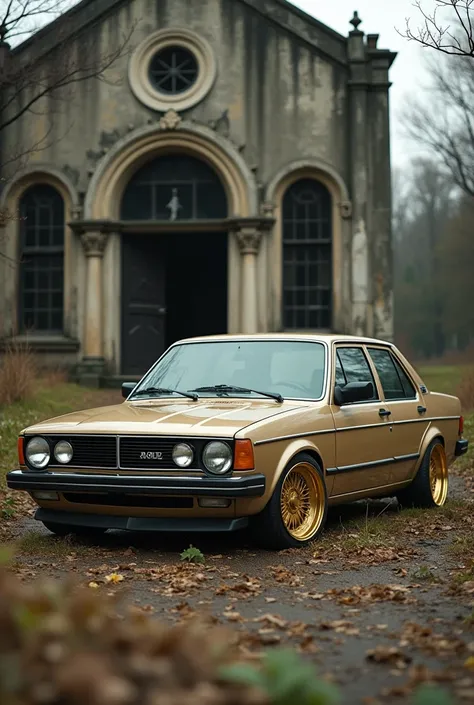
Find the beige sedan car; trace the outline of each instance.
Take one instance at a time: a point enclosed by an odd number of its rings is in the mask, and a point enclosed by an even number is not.
[[[111,528],[144,531],[233,531],[250,525],[253,537],[263,546],[276,549],[300,546],[316,538],[324,527],[328,506],[369,497],[396,495],[403,506],[437,507],[445,503],[448,490],[448,465],[467,450],[459,399],[428,390],[412,366],[392,344],[377,340],[335,335],[269,334],[265,335],[217,336],[181,340],[171,346],[138,383],[123,384],[123,404],[68,414],[24,429],[19,438],[19,469],[8,473],[8,487],[29,492],[39,507],[34,516],[54,533],[99,533]]]

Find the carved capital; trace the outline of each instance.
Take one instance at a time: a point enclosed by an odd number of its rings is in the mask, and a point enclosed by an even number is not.
[[[102,257],[104,253],[108,237],[108,233],[97,231],[90,231],[81,234],[81,242],[85,251],[86,257]]]
[[[243,227],[235,232],[242,256],[243,255],[250,254],[256,255],[258,252],[262,235],[258,229],[253,227]]]
[[[178,113],[174,110],[170,109],[160,118],[159,125],[162,130],[174,130],[178,128],[182,120]]]
[[[344,219],[348,219],[352,217],[352,202],[350,201],[343,201],[339,204],[341,216]]]

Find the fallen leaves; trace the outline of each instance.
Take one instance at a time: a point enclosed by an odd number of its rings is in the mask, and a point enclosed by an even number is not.
[[[330,622],[323,622],[319,625],[321,630],[332,630],[337,633],[342,633],[348,636],[356,636],[360,634],[360,629],[355,627],[354,627],[353,623],[347,620],[335,620]]]
[[[412,662],[412,657],[401,651],[398,647],[379,645],[372,649],[368,650],[366,654],[367,660],[379,664],[389,664],[400,670],[406,668],[408,664]]]
[[[364,586],[357,585],[340,589],[335,588],[326,591],[325,595],[329,597],[334,597],[340,604],[353,605],[353,604],[389,601],[406,604],[413,604],[417,602],[416,598],[411,595],[410,591],[413,586],[389,585],[372,584],[374,585]]]
[[[300,585],[302,581],[300,576],[284,567],[283,565],[279,565],[271,568],[273,578],[276,582],[285,584],[291,587],[295,587]]]
[[[465,642],[457,636],[448,636],[439,632],[435,632],[430,626],[423,626],[414,622],[406,622],[400,636],[400,646],[404,647],[408,645],[416,647],[428,654],[441,658],[447,657],[451,658],[455,655],[461,655],[467,651],[467,646]]]

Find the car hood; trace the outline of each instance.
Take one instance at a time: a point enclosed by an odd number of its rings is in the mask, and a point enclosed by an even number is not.
[[[199,401],[167,399],[169,400],[145,400],[75,412],[48,420],[25,429],[26,434],[117,434],[121,435],[144,434],[175,435],[182,436],[191,435],[231,437],[240,430],[253,424],[287,414],[307,406],[306,402],[289,401],[279,404],[272,400],[256,400],[208,399]]]

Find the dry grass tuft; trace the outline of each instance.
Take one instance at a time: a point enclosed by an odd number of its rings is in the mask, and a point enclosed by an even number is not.
[[[461,402],[463,410],[469,411],[474,409],[474,368],[467,373],[463,377],[457,391],[457,395]]]
[[[36,359],[34,355],[27,345],[16,343],[8,345],[0,360],[0,405],[7,405],[17,401],[23,400],[28,398],[33,394],[38,371]]]

